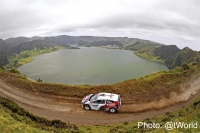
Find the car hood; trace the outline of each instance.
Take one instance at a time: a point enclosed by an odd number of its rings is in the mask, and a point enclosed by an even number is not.
[[[81,103],[83,104],[89,101],[90,97],[94,94],[90,94],[88,95],[83,98]]]

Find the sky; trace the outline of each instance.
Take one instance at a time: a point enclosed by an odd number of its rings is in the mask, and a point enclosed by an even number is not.
[[[162,43],[168,45],[176,45],[181,49],[187,46],[195,50],[200,51],[200,0],[0,0],[0,38],[5,39],[12,37],[24,36],[28,37],[37,36],[54,36],[61,35],[84,36],[88,35],[91,36],[126,37],[144,39]]]

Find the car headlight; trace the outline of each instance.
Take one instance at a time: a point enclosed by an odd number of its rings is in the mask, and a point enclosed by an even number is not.
[[[81,104],[82,103],[83,105],[86,101],[87,100],[82,100]]]

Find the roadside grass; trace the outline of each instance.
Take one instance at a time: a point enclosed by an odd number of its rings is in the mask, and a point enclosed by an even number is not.
[[[23,133],[21,132],[26,133],[33,132],[38,133],[36,132],[46,133],[46,131],[36,128],[38,127],[33,127],[33,126],[29,124],[23,123],[14,119],[11,115],[9,111],[4,109],[0,104],[0,132],[3,133]]]
[[[5,98],[0,97],[0,131],[1,133],[16,132],[16,133],[19,132],[19,133],[24,132],[22,133],[31,132],[40,133],[51,132],[71,132],[76,133],[80,132],[80,131],[76,125],[68,123],[65,123],[59,120],[48,120],[44,118],[36,116],[27,111],[20,107],[15,103]]]

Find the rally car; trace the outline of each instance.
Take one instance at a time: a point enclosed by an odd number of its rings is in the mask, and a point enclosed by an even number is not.
[[[114,113],[118,111],[121,104],[120,94],[119,96],[119,94],[115,94],[111,93],[101,92],[102,93],[94,94],[90,94],[84,97],[82,100],[81,105],[82,103],[82,108],[84,108],[86,110],[99,110],[108,111],[112,113]]]

